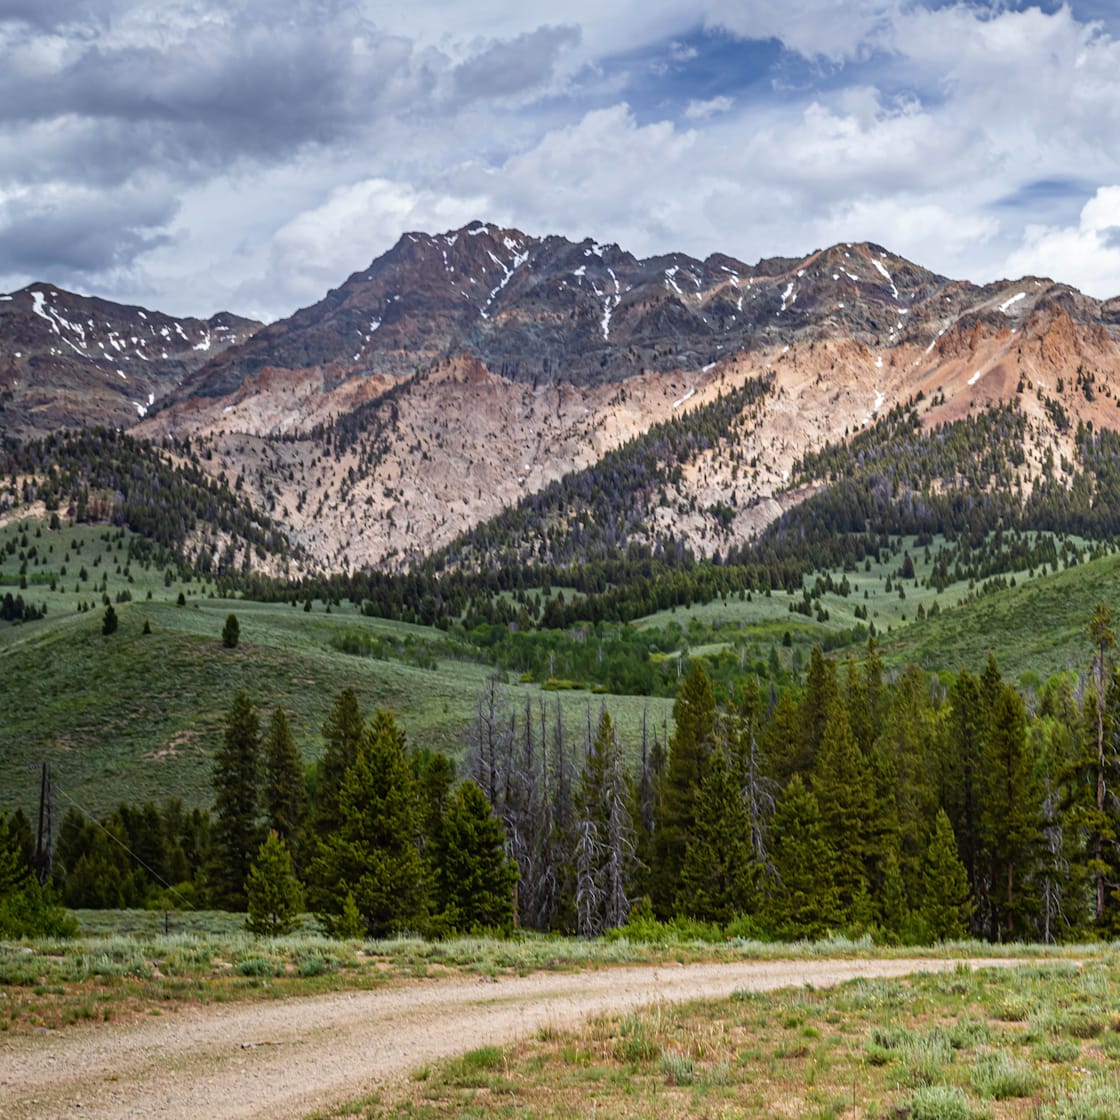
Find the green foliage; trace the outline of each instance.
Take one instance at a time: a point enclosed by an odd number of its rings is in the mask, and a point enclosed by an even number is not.
[[[695,832],[697,801],[714,744],[716,707],[713,689],[702,663],[695,659],[673,706],[674,732],[669,744],[668,764],[660,790],[655,852],[654,909],[660,917],[670,917],[678,903],[680,879],[689,837]]]
[[[117,614],[112,604],[106,607],[103,618],[101,631],[104,636],[108,636],[114,634],[118,628],[118,619]]]
[[[421,926],[427,917],[429,880],[420,850],[422,812],[414,773],[406,755],[404,736],[389,713],[380,708],[358,742],[356,757],[343,776],[338,798],[341,822],[333,832],[318,835],[318,849],[308,871],[310,901],[329,931],[340,934],[345,916],[343,906],[347,895],[352,895],[366,935],[376,937]]]
[[[468,780],[461,783],[451,795],[440,823],[435,853],[435,901],[438,925],[449,930],[472,932],[487,930],[508,933],[512,930],[514,890],[518,877],[517,866],[507,857],[505,831],[485,795],[475,782]]]
[[[1039,850],[1041,797],[1026,737],[1026,717],[1022,699],[1012,688],[997,681],[986,734],[982,760],[984,777],[983,804],[980,818],[981,838],[985,848],[992,887],[987,900],[992,914],[990,936],[994,939],[1014,939],[1028,936],[1027,918],[1032,906],[1031,879]]]
[[[235,614],[231,612],[227,617],[222,630],[222,643],[224,648],[233,649],[237,647],[240,637],[240,626],[237,618]]]
[[[263,740],[264,773],[263,806],[267,825],[293,852],[297,852],[307,811],[307,792],[302,762],[293,740],[284,708],[276,707]]]
[[[246,928],[258,935],[275,936],[291,932],[302,907],[302,890],[293,870],[290,853],[284,840],[274,831],[270,831],[250,869],[245,887],[248,913]]]
[[[725,923],[750,910],[754,902],[754,880],[756,872],[751,847],[751,821],[744,795],[745,775],[726,747],[720,746],[711,758],[699,792],[695,827],[688,841],[681,876],[678,912],[700,920]]]
[[[789,938],[819,938],[838,924],[841,914],[839,893],[836,887],[831,856],[824,834],[819,805],[813,793],[807,789],[800,775],[795,773],[778,800],[773,819],[771,854],[774,876],[767,886],[769,897],[766,912],[776,935]]]
[[[210,878],[212,895],[221,905],[234,910],[244,910],[246,906],[245,886],[254,857],[260,845],[260,735],[258,718],[250,697],[242,690],[236,694],[228,716],[222,745],[215,757],[213,780],[215,799],[214,850]]]
[[[967,934],[968,922],[973,906],[967,874],[958,856],[956,843],[948,816],[942,808],[937,814],[933,837],[929,846],[923,870],[920,912],[931,937],[938,941],[963,939]]]

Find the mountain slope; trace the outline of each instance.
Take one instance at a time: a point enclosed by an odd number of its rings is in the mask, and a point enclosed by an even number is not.
[[[729,429],[679,460],[627,536],[653,545],[669,539],[703,556],[740,548],[828,479],[795,476],[806,456],[875,424],[892,409],[913,403],[924,428],[951,423],[991,404],[1015,404],[1025,418],[1020,484],[1027,495],[1051,466],[1069,483],[1078,422],[1112,429],[1120,419],[1120,301],[1100,302],[1039,277],[980,286],[944,278],[870,243],[848,244],[751,265],[717,254],[702,261],[679,253],[641,260],[619,248],[475,224],[443,234],[406,233],[394,248],[312,306],[225,349],[164,394],[134,430],[144,439],[190,440],[202,468],[239,484],[255,506],[277,519],[323,570],[408,566],[646,433],[756,382],[768,390],[727,423]]]
[[[248,337],[260,324],[223,312],[207,320],[174,318],[157,312],[72,293],[48,284],[33,284],[12,294],[0,295],[0,434],[21,438],[46,434],[61,427],[131,426],[190,372],[205,364],[216,353]]]

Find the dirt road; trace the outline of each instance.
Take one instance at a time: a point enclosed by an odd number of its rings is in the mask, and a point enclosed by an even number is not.
[[[812,960],[703,965],[614,968],[576,974],[540,974],[491,982],[475,980],[421,980],[381,990],[261,1003],[202,1007],[126,1025],[109,1024],[0,1040],[0,1117],[9,1120],[163,1118],[171,1120],[263,1118],[285,1120],[358,1096],[429,1061],[530,1034],[545,1025],[565,1026],[593,1013],[667,1001],[726,996],[737,990],[837,984],[853,977],[891,977],[922,970],[952,969],[954,961],[914,959],[841,961]],[[976,967],[1015,962],[970,961]]]

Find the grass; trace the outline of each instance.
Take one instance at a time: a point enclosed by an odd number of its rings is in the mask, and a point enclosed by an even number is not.
[[[713,943],[683,938],[655,943],[617,939],[588,940],[529,935],[507,940],[468,937],[436,942],[408,936],[374,942],[332,940],[322,935],[309,915],[292,935],[262,939],[245,932],[243,915],[222,912],[76,911],[82,933],[74,939],[0,942],[0,1031],[24,1031],[65,1026],[80,1007],[96,1006],[99,1018],[113,1019],[187,1004],[275,998],[372,987],[403,978],[437,979],[449,975],[493,978],[542,971],[567,971],[644,963],[820,958],[857,959],[914,954],[840,939],[786,944],[735,940]],[[1049,949],[969,943],[925,951],[930,956],[1033,955],[1047,961],[1093,951],[1082,947]],[[644,1060],[673,1051],[644,1019],[634,1019],[620,1031],[620,1050]],[[868,1008],[887,1007],[896,989],[872,983],[852,989]],[[809,1039],[815,1025],[803,1016],[800,1023]]]
[[[0,624],[0,810],[36,811],[40,762],[51,762],[62,813],[72,800],[100,816],[125,798],[134,803],[180,797],[189,808],[211,804],[210,765],[235,689],[246,688],[263,716],[283,705],[305,762],[322,751],[320,727],[341,687],[354,688],[365,710],[390,707],[414,746],[436,749],[460,759],[477,699],[492,669],[481,661],[451,654],[444,632],[363,616],[352,604],[312,609],[216,598],[207,581],[183,581],[160,566],[126,565],[129,534],[102,526],[49,527],[47,521],[30,519],[0,527],[0,589],[49,606],[46,619],[23,625]],[[1052,574],[1013,572],[1016,586],[987,595],[954,583],[939,594],[927,584],[932,565],[912,539],[898,540],[865,570],[828,573],[835,583],[848,579],[850,595],[825,592],[818,601],[829,617],[825,623],[789,610],[801,595],[758,593],[655,614],[637,626],[680,626],[680,650],[650,655],[670,673],[683,653],[728,659],[765,677],[774,663],[795,676],[806,666],[810,647],[849,631],[864,611],[879,633],[884,660],[894,667],[914,660],[929,670],[982,669],[989,652],[995,651],[1006,680],[1036,681],[1089,660],[1086,626],[1095,602],[1120,598],[1120,556],[1109,556]],[[547,692],[509,673],[506,689],[520,721],[526,703],[560,705],[573,744],[601,704],[606,704],[627,748],[636,751],[643,714],[663,742],[670,731],[671,699],[598,695],[585,690]],[[337,646],[344,634],[386,639],[425,657],[383,660],[344,653]],[[231,610],[238,615],[242,640],[235,651],[221,648],[221,629]],[[121,622],[116,635],[102,636],[103,595],[112,599]],[[899,598],[898,570],[907,551],[915,567]],[[938,616],[916,621],[917,608],[929,612],[937,604]]]
[[[23,625],[0,624],[0,810],[36,810],[40,763],[50,761],[63,813],[70,799],[100,816],[124,799],[136,804],[178,797],[189,807],[211,804],[211,759],[236,689],[245,688],[266,722],[273,707],[283,706],[305,762],[322,752],[320,727],[341,688],[352,687],[369,715],[378,705],[391,708],[413,744],[461,757],[475,702],[492,670],[482,662],[442,657],[434,670],[399,661],[356,657],[339,651],[331,641],[344,631],[443,644],[446,637],[438,630],[365,617],[349,602],[327,611],[320,601],[310,613],[291,606],[214,598],[206,583],[165,583],[163,571],[132,565],[129,578],[115,569],[127,551],[128,533],[88,525],[51,531],[43,521],[25,521],[0,529],[0,589],[49,606],[46,619]],[[644,708],[653,727],[665,727],[671,700],[593,695],[585,690],[546,695],[537,685],[509,684],[516,705],[524,698],[560,705],[573,736],[605,701],[622,733],[636,742]],[[45,562],[29,569],[32,578],[67,570],[56,592],[41,583],[18,589],[19,543],[25,538]],[[133,601],[113,604],[120,621],[116,635],[102,636],[101,575],[111,599],[128,589]],[[221,629],[231,610],[239,617],[241,641],[234,651],[222,648]],[[74,591],[77,574],[83,566],[90,578]],[[14,539],[18,551],[9,554],[5,544]],[[187,606],[176,606],[181,591]]]
[[[643,1010],[591,1017],[577,1029],[547,1029],[500,1049],[488,1047],[461,1058],[426,1066],[419,1077],[322,1115],[373,1119],[446,1120],[462,1117],[624,1120],[660,1115],[768,1120],[780,1117],[885,1120],[1113,1120],[1120,1115],[1120,1080],[1101,1036],[1080,1039],[1062,1064],[1043,1059],[1023,1022],[998,1018],[998,1007],[1027,999],[1056,1024],[1067,1007],[1085,1005],[1104,1015],[1111,1008],[1106,993],[1120,981],[1120,957],[1114,949],[1088,955],[1082,965],[1060,960],[1006,969],[917,974],[901,980],[852,981],[837,988],[744,993],[731,999],[674,1006],[659,1003]],[[1096,993],[1086,1005],[1085,980]],[[1105,1035],[1120,1033],[1118,1022]]]

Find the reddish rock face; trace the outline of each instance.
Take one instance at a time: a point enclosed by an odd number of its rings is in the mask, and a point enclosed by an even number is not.
[[[407,233],[390,251],[312,306],[261,329],[231,317],[191,324],[34,286],[0,303],[0,433],[29,434],[64,425],[113,422],[148,438],[189,436],[205,453],[203,468],[239,480],[246,497],[278,518],[323,566],[405,565],[663,421],[713,401],[751,379],[763,378],[769,389],[709,454],[676,464],[652,520],[703,555],[748,539],[803,496],[788,488],[800,455],[869,426],[894,407],[914,407],[923,426],[951,422],[990,404],[1013,402],[1031,420],[1019,483],[1027,493],[1041,465],[1072,456],[1076,424],[1120,425],[1120,299],[1102,303],[1036,277],[978,286],[936,275],[873,244],[855,243],[750,265],[718,253],[702,261],[680,253],[640,260],[618,247],[474,224],[445,234]],[[724,511],[718,532],[705,511]]]

